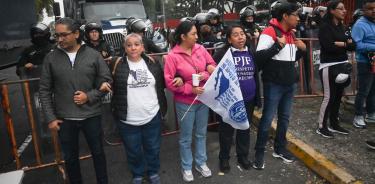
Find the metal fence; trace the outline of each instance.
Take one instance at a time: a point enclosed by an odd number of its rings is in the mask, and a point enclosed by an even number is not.
[[[51,162],[43,162],[41,151],[40,135],[38,135],[37,124],[42,122],[36,122],[32,96],[30,89],[30,83],[39,81],[39,78],[33,78],[33,79],[10,81],[0,83],[2,96],[1,103],[8,134],[11,146],[11,152],[15,161],[16,169],[20,169],[27,171],[44,168],[52,166],[56,166],[65,182],[66,180],[66,175],[62,165],[64,162],[61,157],[61,152],[58,140],[57,132],[51,131],[51,138],[54,154],[54,160]],[[17,139],[14,124],[14,118],[15,114],[12,114],[11,103],[8,89],[10,85],[19,85],[23,86],[26,111],[29,125],[30,125],[33,147],[35,155],[35,163],[26,165],[23,164],[18,151]],[[317,42],[317,39],[302,39],[306,42],[308,50],[307,55],[298,62],[298,68],[300,79],[298,83],[298,94],[294,97],[299,98],[321,97],[322,93],[320,87],[320,82],[318,74],[319,52],[319,48],[315,46]],[[168,126],[162,133],[163,136],[171,135],[178,133],[179,128],[177,122],[172,94],[170,92],[166,91],[169,107],[167,117],[167,122],[165,122]],[[355,95],[356,85],[356,67],[353,65],[352,82],[351,86],[345,93],[346,96]],[[164,65],[164,57],[162,57],[168,53],[161,53],[157,54],[150,54],[151,57],[156,57],[161,60],[161,64]],[[209,125],[216,125],[216,117],[213,112],[209,120]],[[354,57],[354,53],[350,53],[350,62],[355,66]],[[91,155],[85,155],[80,157],[80,159],[86,159],[91,157]],[[212,54],[216,51],[212,48],[207,50]],[[254,44],[258,41],[254,40]]]

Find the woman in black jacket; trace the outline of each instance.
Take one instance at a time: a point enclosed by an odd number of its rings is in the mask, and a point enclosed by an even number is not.
[[[133,33],[125,37],[124,42],[125,54],[119,62],[114,63],[113,76],[114,80],[113,89],[113,97],[112,101],[114,110],[114,114],[118,122],[119,129],[124,145],[127,157],[129,167],[133,175],[133,183],[142,183],[145,169],[150,179],[151,183],[155,184],[160,183],[159,171],[160,165],[159,155],[161,139],[161,125],[162,117],[166,114],[167,104],[164,91],[165,85],[162,68],[158,62],[149,57],[144,54],[144,46],[140,35]]]
[[[248,119],[250,124],[252,121],[252,116],[255,106],[260,107],[260,91],[258,74],[254,58],[254,51],[250,44],[247,44],[247,37],[244,28],[238,25],[235,25],[227,28],[226,38],[227,42],[224,47],[216,52],[213,57],[218,64],[228,49],[231,50],[239,81],[241,90],[244,100]],[[229,161],[229,157],[231,146],[233,139],[234,128],[230,125],[223,122],[222,118],[219,118],[220,123],[219,128],[219,133],[220,151],[219,155],[220,165],[220,170],[225,173],[230,171]],[[250,142],[250,128],[243,130],[236,130],[236,147],[238,163],[239,163],[241,167],[247,170],[252,166],[248,158]]]
[[[346,33],[345,27],[342,23],[346,14],[346,10],[341,0],[334,0],[329,2],[327,8],[327,12],[322,21],[319,31],[319,38],[321,46],[321,56],[320,54],[321,61],[319,69],[319,73],[322,82],[324,97],[321,105],[319,117],[318,119],[319,127],[316,131],[317,134],[327,138],[333,138],[332,132],[347,135],[349,131],[340,126],[338,116],[341,99],[345,88],[349,85],[351,80],[349,75],[351,71],[351,65],[348,60],[347,51],[352,51],[355,49],[355,45],[350,37]],[[330,121],[330,127],[328,127],[327,122],[328,117]]]

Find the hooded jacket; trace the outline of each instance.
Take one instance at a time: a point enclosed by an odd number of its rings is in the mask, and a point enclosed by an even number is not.
[[[262,77],[263,82],[271,82],[282,85],[290,85],[297,82],[298,78],[297,71],[295,66],[295,62],[300,58],[300,52],[297,53],[297,48],[294,43],[295,39],[294,33],[290,30],[283,30],[282,25],[277,21],[278,20],[274,18],[270,20],[270,26],[264,29],[260,36],[256,51],[257,67],[258,65],[259,70],[263,70]],[[284,35],[286,39],[286,44],[283,48],[278,44],[277,39],[277,33],[275,29],[279,29],[282,35]]]
[[[205,79],[199,83],[202,87],[208,79],[210,75],[207,71],[207,66],[210,65],[216,66],[215,62],[205,48],[201,45],[195,44],[192,49],[191,55],[189,55],[181,49],[180,45],[176,45],[168,54],[165,58],[164,75],[165,80],[167,89],[173,92],[175,101],[187,104],[191,104],[194,100],[197,95],[191,92],[193,88],[192,83],[192,73],[201,73]],[[173,79],[178,76],[183,79],[184,83],[182,86],[178,87],[173,86]],[[195,104],[200,103],[199,101],[195,101]],[[197,68],[198,72],[194,69]]]
[[[352,36],[353,40],[356,44],[356,61],[358,62],[365,63],[369,63],[369,60],[367,56],[368,52],[374,52],[375,50],[375,22],[371,21],[367,18],[365,17],[361,17],[361,18],[357,20],[352,29]]]
[[[345,27],[341,23],[337,25],[335,25],[331,22],[324,19],[321,23],[319,30],[318,36],[321,47],[321,54],[320,52],[321,63],[327,63],[340,62],[348,60],[347,50],[348,51],[352,51],[356,48],[354,43],[348,43],[348,39],[351,39],[350,35],[347,35]],[[346,43],[346,47],[338,47],[333,43],[337,41]]]
[[[90,118],[101,114],[101,100],[100,100],[104,93],[98,90],[103,82],[112,82],[112,78],[108,67],[103,59],[97,51],[85,45],[82,45],[77,52],[76,58],[73,67],[66,52],[59,48],[56,49],[47,55],[44,60],[39,91],[41,102],[47,123],[57,119],[74,118]],[[87,103],[80,105],[75,104],[73,99],[75,91],[82,91],[86,93],[88,99]]]

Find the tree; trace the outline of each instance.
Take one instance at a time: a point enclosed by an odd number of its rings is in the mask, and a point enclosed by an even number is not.
[[[40,20],[43,18],[43,9],[47,9],[46,10],[49,15],[52,13],[53,9],[53,2],[55,1],[51,0],[35,0],[35,5],[36,9],[37,19]]]

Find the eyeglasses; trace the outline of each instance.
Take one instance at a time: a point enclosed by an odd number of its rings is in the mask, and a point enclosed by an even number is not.
[[[73,33],[74,32],[64,32],[60,33],[55,33],[54,36],[56,38],[63,37],[64,38]]]

